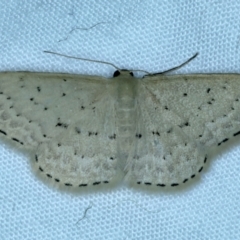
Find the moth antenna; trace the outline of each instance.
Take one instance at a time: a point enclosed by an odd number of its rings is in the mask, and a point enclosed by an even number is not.
[[[176,70],[182,67],[187,64],[191,61],[198,56],[199,53],[198,52],[196,53],[191,57],[187,60],[181,64],[177,66],[162,72],[155,73],[151,73],[147,75],[144,76],[154,76],[162,74],[165,74]]]
[[[111,66],[115,68],[120,71],[121,69],[115,65],[109,62],[102,61],[98,60],[89,59],[77,57],[67,55],[63,54],[50,51],[42,51],[45,53],[55,54],[56,55],[68,58],[73,59],[81,60],[91,62],[106,64]]]
[[[80,60],[92,62],[105,64],[109,65],[115,68],[120,71],[123,70],[121,69],[115,65],[109,62],[102,61],[98,60],[89,59],[78,57],[71,56],[63,54],[50,51],[42,51],[45,53],[55,54],[56,55],[68,58]],[[132,70],[127,70],[131,72],[137,71],[142,72],[143,72],[150,75],[152,74],[144,70],[138,70],[134,69]]]

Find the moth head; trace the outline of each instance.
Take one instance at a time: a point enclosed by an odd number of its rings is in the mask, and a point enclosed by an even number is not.
[[[120,70],[116,70],[113,75],[114,78],[120,76],[122,74],[126,74],[124,75],[128,74],[133,77],[134,77],[134,76],[133,72],[126,69],[122,69]]]

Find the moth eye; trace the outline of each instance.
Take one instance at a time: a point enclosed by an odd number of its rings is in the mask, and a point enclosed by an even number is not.
[[[117,77],[121,74],[119,70],[116,70],[113,75],[113,77]]]

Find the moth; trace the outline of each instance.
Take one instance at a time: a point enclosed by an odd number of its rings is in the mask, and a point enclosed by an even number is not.
[[[9,139],[22,148],[32,152],[34,156],[33,163],[34,168],[43,178],[56,185],[71,188],[83,188],[87,186],[114,184],[122,180],[134,185],[147,185],[163,187],[172,187],[180,185],[190,180],[202,171],[207,160],[209,151],[216,146],[220,146],[231,138],[240,134],[240,74],[202,74],[180,75],[148,74],[141,79],[135,78],[132,71],[117,69],[110,79],[97,76],[47,73],[15,72],[0,72],[0,136]]]

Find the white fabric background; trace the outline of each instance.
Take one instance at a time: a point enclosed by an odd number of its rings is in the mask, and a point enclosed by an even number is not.
[[[240,72],[240,1],[229,0],[219,1],[209,0],[193,1],[181,0],[177,1],[171,0],[156,1],[132,0],[97,1],[57,0],[0,0],[0,71],[23,71],[60,72],[99,75],[110,77],[115,70],[110,66],[74,60],[43,53],[44,49],[76,56],[111,62],[122,68],[137,68],[153,72],[166,70],[180,64],[197,52],[199,56],[186,66],[174,73]],[[99,191],[95,193],[75,195],[59,192],[49,187],[37,179],[31,170],[28,156],[1,141],[0,146],[0,239],[6,240],[11,239],[49,239],[114,240],[177,239],[238,239],[240,235],[240,148],[239,139],[216,155],[200,177],[184,189],[168,192],[161,190],[152,193],[131,189],[124,186],[105,192]],[[102,23],[92,28],[84,30],[98,23]],[[82,219],[86,210],[86,217]]]

